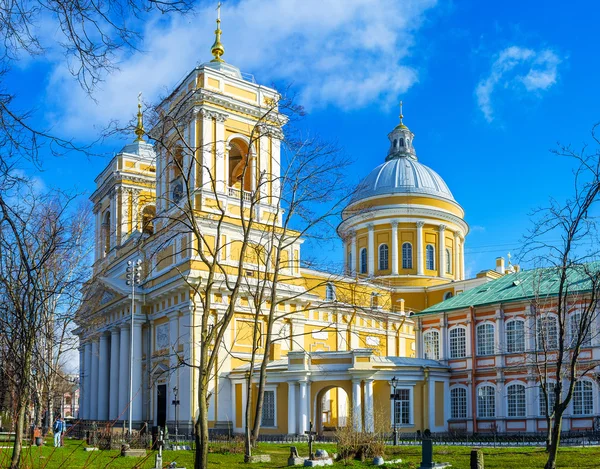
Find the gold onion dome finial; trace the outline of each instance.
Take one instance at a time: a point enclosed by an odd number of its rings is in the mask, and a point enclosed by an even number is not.
[[[141,102],[142,93],[140,92],[138,95],[138,103],[137,124],[135,130],[136,137],[135,142],[139,142],[144,141],[143,138],[145,131],[143,125],[142,103]]]
[[[224,47],[221,41],[221,32],[220,24],[221,22],[220,17],[220,12],[221,4],[219,1],[217,8],[217,28],[215,32],[216,37],[211,49],[212,55],[213,53],[214,59],[210,62],[225,62],[221,57],[224,53]]]

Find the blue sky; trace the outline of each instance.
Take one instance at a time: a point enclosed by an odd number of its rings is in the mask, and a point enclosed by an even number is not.
[[[600,7],[593,2],[571,2],[566,9],[563,2],[405,0],[229,0],[222,7],[224,59],[255,75],[259,83],[293,84],[309,113],[303,126],[327,139],[335,140],[354,161],[350,178],[355,183],[385,159],[388,143],[386,135],[398,122],[398,100],[403,99],[405,122],[416,135],[414,143],[420,161],[440,173],[464,209],[472,231],[467,238],[466,268],[472,273],[494,267],[494,257],[517,251],[519,240],[530,225],[530,210],[545,204],[551,195],[561,200],[571,192],[570,161],[549,153],[558,141],[579,147],[589,139],[590,126],[600,120],[599,101],[600,65],[596,59],[598,40],[595,23]],[[91,142],[111,118],[126,122],[134,116],[138,91],[151,103],[177,83],[197,63],[209,60],[214,28],[215,2],[200,2],[195,15],[184,18],[150,17],[140,28],[143,34],[142,52],[119,55],[119,70],[107,76],[91,100],[69,75],[63,56],[52,49],[43,57],[24,58],[10,78],[23,107],[35,105],[37,123],[51,128],[64,137],[74,137],[81,142]],[[48,186],[92,192],[95,177],[126,141],[113,139],[96,148],[107,157],[83,157],[77,154],[45,158],[43,172],[37,175]],[[58,38],[59,33],[44,23],[40,28],[48,45]],[[339,243],[325,247],[333,263],[342,260]]]

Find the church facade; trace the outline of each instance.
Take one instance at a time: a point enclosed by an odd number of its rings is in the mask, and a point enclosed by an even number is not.
[[[144,424],[174,427],[176,421],[182,434],[190,431],[198,414],[198,350],[202,334],[196,286],[207,279],[206,254],[189,248],[198,243],[193,230],[171,230],[167,221],[180,215],[182,194],[189,191],[205,242],[221,245],[220,261],[230,273],[239,265],[246,203],[258,190],[264,198],[256,207],[258,224],[273,220],[279,230],[277,199],[285,118],[274,105],[279,97],[275,90],[258,84],[222,59],[219,26],[212,61],[195,67],[159,107],[159,122],[146,134],[140,109],[135,141],[125,146],[96,179],[97,188],[91,197],[96,221],[94,274],[86,286],[86,301],[79,313],[77,334],[80,340],[80,419],[119,424],[131,418],[134,429]],[[285,248],[284,279],[277,286],[279,318],[274,327],[280,337],[268,357],[262,434],[303,434],[313,421],[318,431],[350,424],[360,430],[390,429],[395,423],[401,431],[448,431],[451,418],[450,393],[452,366],[441,357],[425,357],[415,336],[417,325],[414,313],[502,276],[494,271],[483,272],[473,279],[465,279],[464,245],[469,229],[463,210],[442,178],[417,158],[413,134],[400,117],[400,123],[388,134],[389,148],[380,165],[364,178],[344,211],[338,231],[343,247],[345,271],[336,275],[302,267],[301,237]],[[224,330],[222,352],[210,384],[209,426],[241,433],[246,423],[247,384],[253,327],[252,292],[242,289],[233,306],[235,314]],[[164,151],[164,144],[149,144],[160,128],[181,129],[178,139],[192,154]],[[216,287],[210,292],[215,319],[221,318],[232,308],[227,289]],[[141,280],[134,293],[127,281],[128,262],[136,263],[141,258]],[[221,231],[215,231],[215,205],[225,208]],[[252,139],[256,128],[264,128],[264,109],[270,108],[269,130]],[[172,123],[165,117],[175,108],[182,110]],[[245,269],[245,276],[253,277],[254,271]],[[395,387],[396,401],[389,399]],[[269,183],[259,184],[265,174]]]

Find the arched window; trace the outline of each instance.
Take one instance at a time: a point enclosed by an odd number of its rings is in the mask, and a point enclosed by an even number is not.
[[[466,389],[461,387],[457,387],[450,390],[451,408],[451,418],[456,419],[461,419],[467,418],[467,394]]]
[[[450,358],[453,359],[460,358],[464,358],[466,355],[466,330],[462,327],[458,326],[453,328],[449,332]]]
[[[452,298],[453,295],[452,292],[446,292],[443,297],[443,299],[444,301],[448,299]]]
[[[537,317],[537,346],[538,350],[553,350],[558,348],[558,321],[556,316],[548,314]]]
[[[381,244],[379,247],[379,270],[387,270],[389,267],[389,261],[388,263],[389,256],[389,252],[387,244]]]
[[[396,148],[398,147],[398,140],[396,139],[394,139],[393,143],[393,147]]]
[[[578,381],[575,385],[573,393],[573,415],[592,415],[594,412],[594,405],[593,384],[589,381]]]
[[[326,288],[326,300],[329,301],[335,301],[336,299],[335,286],[331,283],[327,283]]]
[[[447,275],[452,273],[452,253],[450,249],[446,248],[445,251],[445,260],[446,266],[445,266]]]
[[[548,401],[549,405],[546,407],[546,394],[541,384],[539,387],[539,414],[542,416],[549,416],[553,414],[556,400],[555,391],[555,383],[551,382],[547,382],[546,386],[548,397]]]
[[[426,268],[429,270],[435,270],[435,250],[433,245],[427,245],[426,248]]]
[[[400,147],[404,147],[404,140],[405,139],[401,138],[400,137],[399,142]]]
[[[494,355],[494,325],[490,323],[485,323],[477,326],[476,332],[477,340],[477,355],[481,356],[484,355]]]
[[[242,189],[246,191],[252,190],[251,184],[252,178],[252,167],[250,157],[250,152],[247,143],[240,139],[235,139],[230,142],[230,148],[228,158],[229,186],[238,189]]]
[[[429,330],[423,334],[424,348],[425,358],[435,360],[439,360],[439,332],[435,330]]]
[[[103,214],[102,231],[102,248],[103,246],[102,253],[104,257],[109,252],[111,247],[110,244],[111,239],[110,238],[111,220],[110,211],[108,210]]]
[[[362,248],[360,251],[360,273],[362,274],[366,274],[367,272],[367,252],[366,248]]]
[[[478,417],[483,418],[491,418],[495,417],[495,407],[496,397],[495,388],[490,385],[484,385],[479,387],[477,391],[477,413]]]
[[[526,417],[526,409],[525,386],[522,384],[517,383],[507,386],[507,413],[509,417]]]
[[[576,347],[579,341],[580,346],[585,347],[591,346],[591,337],[590,324],[589,320],[582,324],[583,314],[579,311],[574,311],[569,318],[569,338],[572,348]]]
[[[402,244],[402,268],[405,269],[412,269],[413,264],[412,259],[412,247],[411,243],[406,242]]]
[[[154,232],[153,223],[155,216],[156,209],[154,205],[147,205],[142,211],[142,233],[152,235]]]
[[[509,320],[506,324],[506,345],[508,353],[515,353],[524,352],[525,348],[524,320],[515,319],[513,320]]]

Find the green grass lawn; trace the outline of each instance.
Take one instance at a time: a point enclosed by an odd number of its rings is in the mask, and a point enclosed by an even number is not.
[[[147,459],[119,457],[119,451],[106,451],[84,452],[85,442],[77,440],[66,440],[64,448],[52,448],[50,440],[45,447],[25,448],[22,468],[27,469],[46,469],[115,468],[135,468],[146,469],[154,467],[155,452],[149,450]],[[483,448],[486,469],[503,468],[543,468],[546,456],[545,452],[538,448]],[[269,464],[244,465],[242,454],[221,454],[218,449],[225,448],[215,445],[209,457],[209,467],[228,469],[233,468],[286,468],[290,445],[272,444],[262,443],[257,452],[270,454],[273,461]],[[600,459],[600,447],[586,448],[564,448],[559,452],[558,467],[566,469],[598,467]],[[456,447],[434,446],[434,460],[441,462],[450,462],[456,469],[469,469],[470,447]],[[387,448],[386,459],[402,458],[405,463],[393,467],[402,468],[418,468],[421,454],[419,446]],[[179,467],[193,468],[193,451],[164,451],[163,462],[165,466],[175,460]],[[9,467],[11,450],[3,447],[0,451],[0,467]],[[331,453],[335,451],[335,444],[316,444],[314,448],[323,448]],[[301,456],[308,454],[307,444],[296,444]],[[365,463],[353,462],[350,467],[358,468],[371,466],[370,462]],[[336,467],[344,467],[343,463],[337,462]]]

